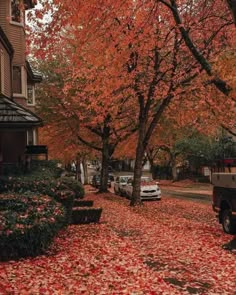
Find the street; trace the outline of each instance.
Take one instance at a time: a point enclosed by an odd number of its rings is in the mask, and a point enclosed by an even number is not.
[[[179,199],[184,199],[198,202],[203,203],[211,203],[212,185],[208,183],[198,183],[190,182],[185,184],[184,181],[177,182],[173,183],[172,181],[161,180],[159,185],[161,189],[162,195],[162,197],[171,197],[169,196]],[[120,172],[115,171],[111,173],[114,177],[121,175],[131,175],[132,177],[133,173],[131,172],[118,171]],[[98,174],[99,172],[92,168],[88,168],[90,180],[94,174]],[[114,182],[111,183],[111,188],[108,190],[113,193],[114,193]],[[146,171],[142,174],[148,176],[152,175],[150,173]]]

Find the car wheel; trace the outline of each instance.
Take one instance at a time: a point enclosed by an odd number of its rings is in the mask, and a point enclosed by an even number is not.
[[[236,222],[233,220],[231,210],[229,209],[224,209],[224,211],[222,213],[222,226],[225,233],[230,234],[235,234],[236,232]]]

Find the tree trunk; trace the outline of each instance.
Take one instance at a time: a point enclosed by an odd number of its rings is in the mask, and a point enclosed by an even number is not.
[[[156,167],[154,163],[154,159],[155,160],[157,155],[159,151],[159,147],[158,149],[154,148],[147,148],[147,157],[149,161],[150,165],[150,172],[152,176],[152,179],[155,179],[156,177]]]
[[[82,161],[82,162],[84,174],[84,184],[87,185],[88,183],[88,174],[87,163],[84,157]]]
[[[136,154],[134,170],[133,190],[132,196],[131,199],[130,206],[135,206],[140,205],[142,204],[140,196],[140,189],[142,172],[142,168],[143,160],[145,149],[144,145],[145,129],[145,123],[140,120],[140,125],[138,137],[138,142],[136,150]]]
[[[173,181],[177,181],[178,179],[177,171],[176,162],[176,158],[175,154],[170,154],[170,159],[172,171],[172,175]]]
[[[175,163],[173,166],[172,164],[172,175],[173,181],[177,181],[178,179],[177,168]]]
[[[76,180],[77,180],[82,183],[81,178],[81,173],[80,164],[80,160],[78,156],[76,159]]]
[[[103,131],[102,146],[102,161],[100,187],[99,192],[103,193],[104,192],[108,192],[108,168],[110,160],[110,154],[109,149],[110,151],[109,142],[109,137],[110,131],[109,127],[107,127],[105,126]]]
[[[149,158],[150,166],[150,170],[152,177],[152,179],[155,179],[156,175],[155,174],[155,169],[154,160],[151,158]]]

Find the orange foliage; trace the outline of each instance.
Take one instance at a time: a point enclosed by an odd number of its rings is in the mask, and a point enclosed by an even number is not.
[[[197,1],[181,0],[177,1],[172,0],[158,1],[142,0],[132,1],[97,0],[85,1],[54,0],[52,6],[48,3],[40,13],[46,12],[52,14],[48,24],[40,22],[38,31],[34,31],[34,43],[40,50],[36,51],[39,57],[49,60],[59,59],[62,63],[55,68],[62,78],[60,98],[65,109],[59,111],[65,117],[71,117],[76,116],[79,120],[79,127],[89,125],[91,129],[100,126],[104,123],[105,118],[110,117],[109,126],[113,132],[111,137],[115,140],[122,137],[117,132],[138,127],[138,141],[134,141],[135,135],[125,144],[124,151],[133,151],[137,142],[145,147],[148,143],[156,127],[163,116],[173,119],[181,126],[191,124],[203,132],[214,132],[215,125],[223,123],[233,127],[235,116],[235,97],[233,75],[229,75],[223,65],[219,66],[217,58],[222,51],[231,50],[234,45],[232,41],[236,33],[232,24],[232,18],[228,9],[224,2],[220,0],[210,1],[201,0]],[[52,91],[56,84],[52,84]]]

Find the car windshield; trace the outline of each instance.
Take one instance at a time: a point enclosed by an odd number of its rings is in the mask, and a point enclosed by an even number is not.
[[[112,175],[108,175],[108,180],[113,181],[114,181],[114,176]]]
[[[153,180],[149,177],[141,177],[141,181],[144,182],[150,182]]]
[[[124,183],[125,181],[126,183],[129,178],[128,176],[123,176],[121,177],[120,178],[120,182]]]

